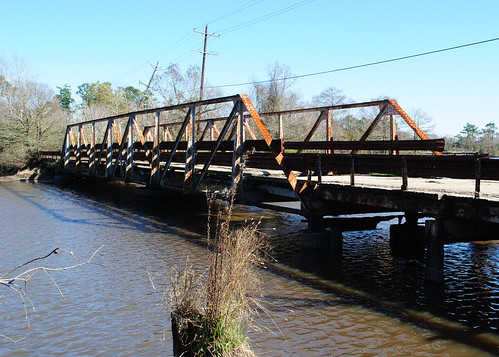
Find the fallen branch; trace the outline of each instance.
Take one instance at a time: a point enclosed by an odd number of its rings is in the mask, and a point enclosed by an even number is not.
[[[98,264],[93,262],[95,255],[104,247],[104,243],[91,255],[89,259],[83,262],[74,255],[72,251],[69,252],[59,248],[54,249],[49,253],[44,256],[32,259],[22,264],[0,276],[0,285],[16,292],[22,302],[24,309],[24,313],[28,330],[31,330],[28,314],[28,308],[31,308],[36,311],[33,303],[26,292],[27,283],[32,280],[34,275],[39,271],[43,271],[52,282],[57,289],[62,298],[65,300],[66,298],[56,281],[51,275],[52,272],[58,271],[62,271],[77,268],[89,264]],[[26,270],[16,275],[10,275],[29,264],[39,260],[43,260],[54,254],[59,254],[61,251],[67,253],[73,257],[79,263],[71,265],[57,268],[50,268],[39,266]],[[0,337],[5,338],[14,343],[18,342],[26,338],[14,339],[4,334],[0,334]]]

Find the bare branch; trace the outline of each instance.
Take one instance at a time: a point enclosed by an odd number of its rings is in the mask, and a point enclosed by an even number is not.
[[[102,265],[92,262],[96,254],[104,247],[103,243],[90,257],[89,259],[83,262],[72,253],[59,248],[56,248],[46,255],[44,256],[32,259],[24,263],[4,274],[0,276],[0,285],[1,285],[15,291],[18,295],[23,305],[27,329],[31,330],[28,313],[28,307],[31,307],[35,312],[35,306],[32,301],[26,293],[26,285],[38,271],[43,271],[52,282],[63,299],[66,299],[62,291],[57,283],[50,273],[56,271],[63,271],[80,267],[91,263],[93,264]],[[40,266],[29,269],[13,277],[8,276],[22,267],[36,261],[45,259],[53,254],[58,254],[60,250],[67,253],[77,260],[77,264],[56,268],[49,268]],[[25,338],[16,339],[0,333],[0,336],[12,342],[17,343]],[[16,284],[19,282],[24,283],[24,286]],[[5,304],[5,301],[1,295],[0,298]]]

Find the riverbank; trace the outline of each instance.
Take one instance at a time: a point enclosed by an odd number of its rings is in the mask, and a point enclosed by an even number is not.
[[[56,167],[56,163],[42,161],[37,165],[33,167],[29,167],[22,169],[7,169],[1,168],[0,173],[0,182],[14,182],[18,181],[23,182],[53,182],[55,177]]]

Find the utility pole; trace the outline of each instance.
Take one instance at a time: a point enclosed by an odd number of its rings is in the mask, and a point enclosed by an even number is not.
[[[140,109],[142,109],[142,107],[145,101],[147,93],[151,85],[153,79],[157,70],[159,65],[159,60],[155,66],[154,70],[148,84],[147,85],[146,89],[144,92],[143,97],[140,103],[139,108]]]
[[[218,54],[217,53],[207,52],[207,40],[208,36],[219,37],[221,37],[219,35],[211,34],[208,33],[208,25],[206,25],[204,33],[196,30],[193,31],[204,35],[204,51],[194,50],[193,51],[202,53],[203,54],[202,67],[201,79],[200,92],[200,96],[199,100],[203,100],[204,81],[205,69],[206,57],[207,53],[209,55],[213,55],[218,56]]]

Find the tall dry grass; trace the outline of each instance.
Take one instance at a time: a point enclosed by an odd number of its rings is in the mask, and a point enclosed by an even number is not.
[[[172,312],[172,326],[178,330],[179,338],[188,352],[183,355],[204,356],[252,356],[247,336],[247,329],[251,326],[255,311],[257,291],[259,286],[259,273],[257,267],[263,264],[263,253],[266,249],[265,240],[262,234],[258,232],[258,222],[246,222],[242,227],[231,228],[231,220],[236,188],[225,191],[224,195],[229,203],[225,205],[219,205],[213,235],[211,231],[211,211],[215,204],[215,195],[208,196],[209,206],[207,230],[207,237],[210,254],[209,266],[204,277],[193,273],[192,267],[177,273],[173,282],[174,306]]]

